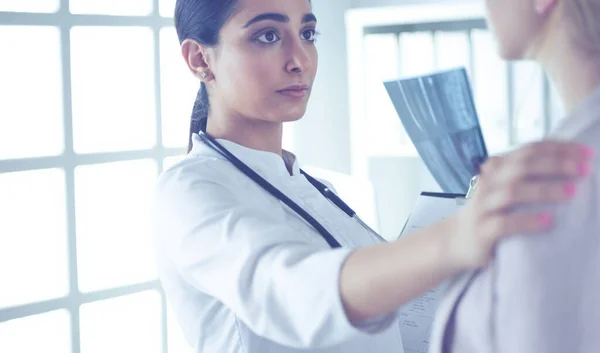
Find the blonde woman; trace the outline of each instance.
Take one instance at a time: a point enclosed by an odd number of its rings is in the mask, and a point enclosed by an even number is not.
[[[454,280],[438,311],[430,352],[486,353],[490,352],[525,353],[588,353],[600,351],[600,184],[597,168],[581,171],[590,175],[577,189],[577,195],[571,203],[558,206],[540,205],[533,210],[551,211],[555,216],[555,227],[539,237],[510,237],[498,245],[494,259],[486,269],[475,272],[467,272]],[[489,23],[497,39],[502,58],[513,60],[532,59],[544,68],[556,87],[567,110],[567,115],[553,133],[553,138],[589,144],[597,149],[600,145],[600,0],[487,0]],[[480,185],[471,208],[483,197],[486,185]]]

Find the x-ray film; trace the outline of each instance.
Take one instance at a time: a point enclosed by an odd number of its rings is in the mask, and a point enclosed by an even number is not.
[[[400,119],[420,156],[443,191],[450,193],[467,193],[471,178],[478,173],[480,165],[487,159],[488,155],[475,107],[472,92],[465,68],[460,68],[417,77],[407,78],[394,81],[383,82]]]

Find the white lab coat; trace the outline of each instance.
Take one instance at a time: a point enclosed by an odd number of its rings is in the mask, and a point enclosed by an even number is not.
[[[168,300],[187,340],[197,353],[231,353],[354,352],[402,353],[403,349],[396,312],[355,328],[346,317],[340,298],[339,277],[341,266],[353,248],[372,244],[376,242],[369,232],[323,197],[299,172],[298,164],[293,157],[293,176],[289,173],[282,158],[277,154],[249,149],[229,141],[218,140],[230,151],[311,214],[336,238],[343,248],[332,250],[318,232],[293,211],[265,191],[217,153],[208,147],[195,134],[191,153],[182,161],[162,174],[157,185],[154,219],[159,276]]]

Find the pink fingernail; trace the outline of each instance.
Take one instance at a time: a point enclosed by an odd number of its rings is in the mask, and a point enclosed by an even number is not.
[[[581,150],[584,157],[589,158],[593,157],[595,153],[595,152],[592,148],[588,147],[582,147],[582,150]]]
[[[586,164],[581,164],[578,169],[579,175],[583,177],[587,176],[590,174],[591,170],[590,166]]]
[[[571,197],[575,196],[577,188],[575,184],[569,184],[565,186],[564,187],[564,192],[566,196]]]
[[[545,227],[549,226],[552,222],[552,216],[548,213],[544,213],[539,216],[538,220],[541,226]]]

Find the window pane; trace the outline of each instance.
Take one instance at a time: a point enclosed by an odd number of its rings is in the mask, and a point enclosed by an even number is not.
[[[133,352],[162,353],[161,306],[160,295],[154,291],[149,291],[122,297],[82,305],[80,311],[80,325],[81,353],[129,353]]]
[[[437,69],[441,70],[457,68],[458,67],[465,67],[470,75],[469,42],[468,32],[439,32],[435,34],[436,56],[436,61]]]
[[[70,315],[66,310],[60,310],[13,320],[6,322],[0,322],[0,352],[15,353],[49,352],[56,353],[71,353]]]
[[[186,340],[181,328],[175,318],[174,313],[169,305],[167,305],[167,319],[168,341],[168,349],[169,353],[193,353],[193,349]]]
[[[59,0],[2,0],[0,3],[0,11],[13,12],[21,12],[44,13],[50,13],[57,12],[59,8]]]
[[[492,36],[488,31],[474,30],[472,34],[474,59],[473,86],[474,93],[477,109],[481,124],[484,137],[490,154],[505,150],[509,146],[508,135],[508,98],[507,74],[506,63],[500,59],[497,53],[496,45]]]
[[[71,42],[74,149],[78,153],[102,152],[151,148],[155,142],[155,93],[153,49],[153,33],[149,28],[101,27],[74,27],[71,32]]]
[[[63,171],[56,169],[0,174],[0,213],[2,217],[0,224],[0,282],[2,286],[0,293],[0,309],[64,296],[69,291],[68,275],[65,196],[65,183]]]
[[[513,97],[514,107],[513,118],[516,143],[520,144],[537,140],[542,138],[544,133],[543,126],[544,113],[543,104],[543,73],[540,67],[536,64],[532,62],[515,62],[513,65]]]
[[[175,6],[176,0],[160,0],[159,7],[159,12],[161,16],[166,17],[172,17],[174,16]]]
[[[148,226],[149,218],[149,205],[156,178],[157,170],[155,162],[151,160],[141,160],[77,167],[75,171],[75,178],[77,229],[77,247],[80,289],[85,292],[143,282],[156,278],[152,244]]]
[[[168,147],[178,147],[187,146],[191,114],[195,99],[200,86],[200,82],[189,70],[181,54],[180,46],[178,40],[175,29],[171,27],[162,29],[160,33],[161,55],[161,85],[162,107],[163,144]]]
[[[2,97],[0,107],[0,155],[0,159],[4,159],[58,155],[63,151],[63,138],[62,77],[60,47],[60,35],[57,27],[0,26],[0,47],[2,51],[0,58],[0,97]],[[40,53],[43,53],[43,59],[41,63]]]
[[[432,72],[435,68],[434,51],[434,42],[432,33],[428,32],[416,32],[414,33],[403,33],[400,37],[400,76],[404,78],[412,76],[428,74]],[[410,140],[401,123],[400,136],[403,154],[412,154],[416,155],[416,150]],[[381,145],[381,149],[385,149],[385,145]],[[393,106],[390,100],[390,106]]]
[[[110,15],[133,16],[143,16],[151,14],[153,7],[152,0],[83,0],[70,0],[69,4],[71,14],[95,14]]]
[[[403,127],[395,109],[384,86],[383,81],[399,79],[399,64],[397,35],[389,34],[382,35],[368,35],[364,37],[365,58],[366,104],[366,111],[368,122],[367,139],[372,142],[369,145],[369,155],[377,155],[396,154],[407,147],[412,145]]]
[[[434,61],[434,46],[432,34],[428,32],[405,33],[400,36],[401,54],[400,60],[402,76],[411,76],[427,74],[432,72],[435,68]]]

